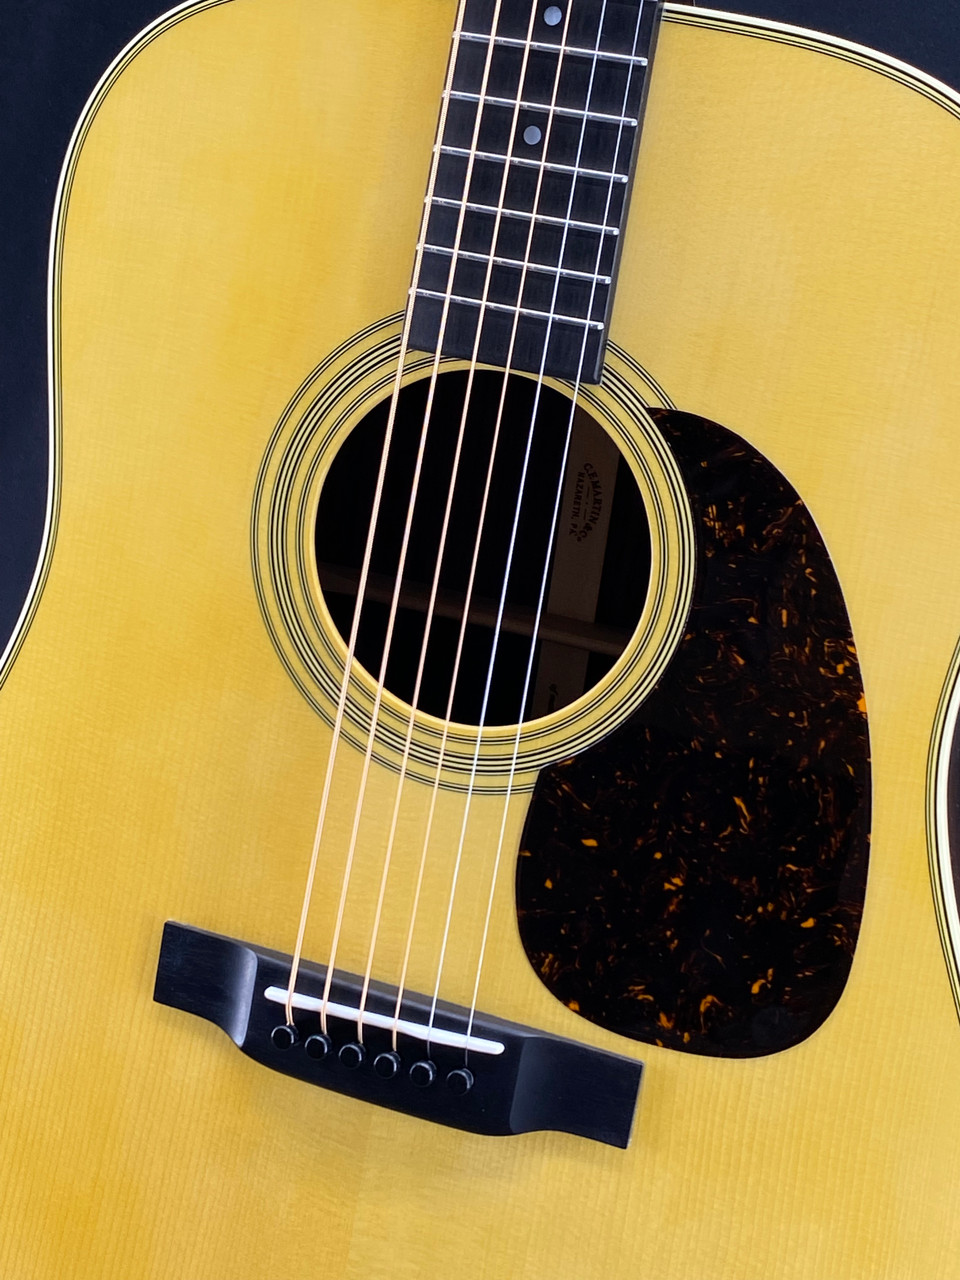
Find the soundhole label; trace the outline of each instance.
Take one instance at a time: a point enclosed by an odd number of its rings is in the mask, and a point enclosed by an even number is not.
[[[398,605],[387,656],[385,685],[401,700],[432,715],[466,724],[508,725],[542,716],[574,702],[606,675],[627,646],[642,614],[650,579],[650,533],[640,492],[626,461],[610,436],[561,392],[512,375],[504,391],[502,374],[482,370],[474,376],[466,418],[462,418],[469,375],[461,371],[441,373],[437,380],[402,571],[400,561],[430,389],[429,375],[405,387],[400,395],[358,630],[356,658],[375,679],[380,674],[393,599]],[[388,401],[376,405],[350,433],[334,458],[320,494],[316,526],[317,569],[326,604],[344,643],[350,635],[387,421]]]

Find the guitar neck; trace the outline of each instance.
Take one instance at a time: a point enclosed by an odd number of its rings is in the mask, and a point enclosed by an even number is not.
[[[454,36],[410,298],[410,346],[491,365],[587,382],[599,382],[653,52],[662,4],[657,0],[610,4],[604,0],[569,0],[564,6],[516,0],[464,0]]]

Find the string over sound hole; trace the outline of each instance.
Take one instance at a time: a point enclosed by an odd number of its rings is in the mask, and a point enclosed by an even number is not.
[[[466,372],[441,373],[437,381],[386,674],[387,689],[411,703],[425,635],[427,648],[417,708],[445,717],[453,683],[452,718],[462,723],[509,724],[543,715],[569,704],[600,680],[625,647],[642,611],[650,577],[650,536],[642,500],[631,471],[610,437],[582,410],[577,408],[565,468],[563,463],[572,403],[563,393],[523,377],[498,374],[482,370],[474,376],[458,463],[456,457],[467,384]],[[362,419],[335,457],[321,492],[316,529],[317,566],[327,605],[342,638],[350,634],[389,405],[383,402]],[[375,676],[379,673],[428,397],[429,378],[408,385],[400,396],[356,648],[358,661]],[[561,494],[552,549],[551,532],[559,489]],[[450,491],[449,530],[442,540]]]

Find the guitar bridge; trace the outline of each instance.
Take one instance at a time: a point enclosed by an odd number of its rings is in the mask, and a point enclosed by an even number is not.
[[[243,1052],[259,1063],[306,1082],[417,1117],[480,1134],[501,1135],[551,1129],[626,1148],[630,1138],[643,1069],[643,1063],[479,1013],[470,1021],[468,1010],[438,1001],[431,1020],[431,998],[404,992],[402,1019],[395,1019],[397,988],[371,982],[362,1015],[363,1043],[356,1039],[363,980],[337,971],[327,1002],[326,1032],[321,1024],[326,967],[304,962],[300,967],[293,1005],[300,1012],[295,1030],[286,1026],[283,1012],[291,963],[290,956],[179,923],[165,923],[154,992],[155,1001],[202,1017],[222,1028]]]

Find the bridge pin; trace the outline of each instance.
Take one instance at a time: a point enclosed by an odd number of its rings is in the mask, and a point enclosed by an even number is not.
[[[446,1078],[446,1083],[451,1092],[458,1096],[463,1096],[471,1090],[474,1084],[474,1075],[468,1068],[460,1068],[451,1071]]]
[[[333,1049],[332,1039],[327,1035],[321,1033],[309,1036],[303,1045],[307,1055],[316,1060],[324,1059]]]
[[[437,1072],[436,1065],[429,1059],[416,1061],[410,1068],[410,1077],[413,1084],[420,1088],[427,1088],[434,1082]]]
[[[270,1035],[271,1042],[278,1050],[287,1050],[297,1043],[299,1039],[299,1034],[296,1027],[291,1024],[280,1024],[273,1029]]]
[[[364,1046],[357,1042],[351,1042],[342,1046],[338,1055],[340,1062],[349,1069],[355,1069],[361,1066],[365,1059],[366,1053]]]
[[[401,1060],[398,1053],[391,1051],[378,1054],[373,1063],[375,1074],[384,1079],[389,1079],[395,1077],[399,1071],[401,1064]]]

